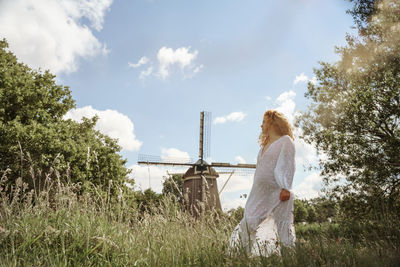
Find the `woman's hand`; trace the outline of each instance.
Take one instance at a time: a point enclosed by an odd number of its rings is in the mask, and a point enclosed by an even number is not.
[[[290,191],[286,190],[287,189],[282,189],[280,195],[280,199],[281,201],[285,201],[289,200],[290,196]]]

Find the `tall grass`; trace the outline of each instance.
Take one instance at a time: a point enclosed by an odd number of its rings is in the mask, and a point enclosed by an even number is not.
[[[54,171],[46,176],[44,189],[40,191],[28,190],[27,184],[19,178],[10,188],[5,188],[7,177],[7,171],[2,174],[0,188],[0,261],[3,266],[190,266],[254,266],[258,265],[269,266],[400,266],[399,249],[390,239],[379,239],[371,241],[355,242],[351,239],[341,238],[339,227],[332,225],[300,225],[296,226],[297,240],[295,249],[282,248],[282,256],[260,257],[250,257],[243,250],[231,256],[228,252],[228,241],[231,233],[238,222],[234,217],[222,212],[210,212],[197,220],[182,210],[174,197],[167,197],[163,199],[160,206],[151,208],[143,213],[132,203],[132,199],[121,193],[112,197],[109,190],[105,192],[95,187],[82,193],[82,186],[75,184],[62,184],[58,172]]]

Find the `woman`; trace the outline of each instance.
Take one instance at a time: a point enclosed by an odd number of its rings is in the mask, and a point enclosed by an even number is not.
[[[255,174],[252,188],[246,203],[244,211],[244,217],[232,233],[229,243],[231,250],[240,246],[253,256],[260,255],[268,256],[273,253],[280,254],[280,243],[284,245],[293,247],[296,239],[293,221],[293,211],[294,195],[291,190],[293,178],[295,170],[295,148],[293,135],[291,127],[288,121],[283,114],[275,110],[269,110],[264,113],[261,133],[259,139],[261,148],[258,154]]]

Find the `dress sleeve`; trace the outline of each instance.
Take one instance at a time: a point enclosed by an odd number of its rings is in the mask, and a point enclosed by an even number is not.
[[[285,189],[289,191],[292,187],[292,185],[295,169],[295,147],[291,140],[286,139],[282,143],[281,148],[274,171],[274,176],[277,183],[280,187]]]

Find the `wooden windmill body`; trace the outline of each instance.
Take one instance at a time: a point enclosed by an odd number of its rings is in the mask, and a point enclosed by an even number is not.
[[[203,160],[203,167],[199,159],[197,164],[189,168],[183,176],[183,193],[185,208],[193,214],[197,215],[203,211],[209,210],[213,208],[221,210],[221,205],[218,192],[217,182],[216,180],[219,176],[219,175],[214,168],[210,166]]]
[[[195,163],[169,162],[163,161],[152,156],[143,155],[139,155],[138,164],[158,165],[181,166],[190,166],[183,176],[183,203],[186,210],[196,217],[197,217],[207,210],[216,209],[222,210],[219,196],[229,179],[227,180],[222,189],[218,193],[217,179],[219,175],[215,168],[236,169],[254,169],[256,164],[239,164],[235,165],[227,163],[212,162],[211,165],[204,160],[204,135],[206,132],[206,146],[209,146],[209,128],[208,126],[205,132],[205,112],[201,112],[200,117],[200,131],[199,154],[199,158]],[[210,114],[206,112],[206,125],[209,126]]]

